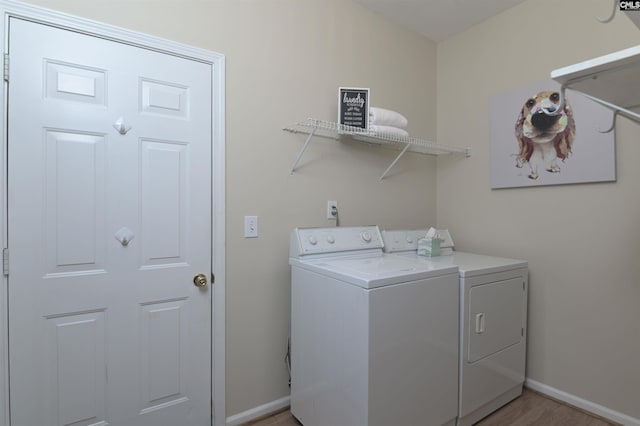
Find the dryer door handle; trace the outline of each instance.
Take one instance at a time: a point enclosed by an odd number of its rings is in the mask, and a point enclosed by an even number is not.
[[[485,314],[483,313],[477,313],[475,316],[475,333],[480,334],[484,333],[485,329]]]

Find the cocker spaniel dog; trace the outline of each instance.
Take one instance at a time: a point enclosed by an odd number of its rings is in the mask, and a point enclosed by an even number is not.
[[[519,152],[516,159],[516,167],[522,167],[527,163],[530,168],[529,179],[535,179],[539,177],[538,171],[541,167],[552,173],[558,173],[560,169],[558,159],[565,161],[571,153],[576,131],[575,123],[570,105],[565,98],[562,111],[558,111],[561,96],[555,91],[543,91],[528,99],[523,106],[516,122],[515,133],[519,147]]]

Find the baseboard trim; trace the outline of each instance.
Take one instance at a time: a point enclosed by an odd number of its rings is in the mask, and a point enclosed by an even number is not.
[[[290,395],[277,400],[258,406],[226,418],[226,426],[239,426],[249,422],[282,410],[290,406]]]
[[[528,388],[589,412],[624,426],[640,426],[640,420],[576,396],[528,378],[527,378],[524,385]],[[239,426],[249,422],[282,410],[290,406],[290,395],[259,406],[258,406],[226,418],[226,426]]]
[[[527,378],[525,382],[525,386],[533,390],[549,396],[556,399],[614,422],[626,426],[640,426],[640,419],[633,418],[629,416],[592,402],[536,381]]]

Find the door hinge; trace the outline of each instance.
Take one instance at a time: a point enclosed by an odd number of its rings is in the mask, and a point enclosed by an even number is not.
[[[9,252],[8,248],[4,248],[3,251],[3,274],[6,276],[10,275],[9,274]]]
[[[211,284],[213,285],[215,282],[215,277],[214,273],[211,273]]]
[[[3,73],[4,82],[5,81],[9,82],[9,53],[4,53]]]

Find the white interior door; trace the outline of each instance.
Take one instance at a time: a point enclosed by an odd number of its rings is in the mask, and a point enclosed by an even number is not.
[[[211,65],[11,17],[9,27],[11,75],[9,84],[8,139],[9,357],[11,426],[77,425],[160,426],[209,425],[211,420],[211,289],[194,285],[193,277],[200,273],[211,278]]]

